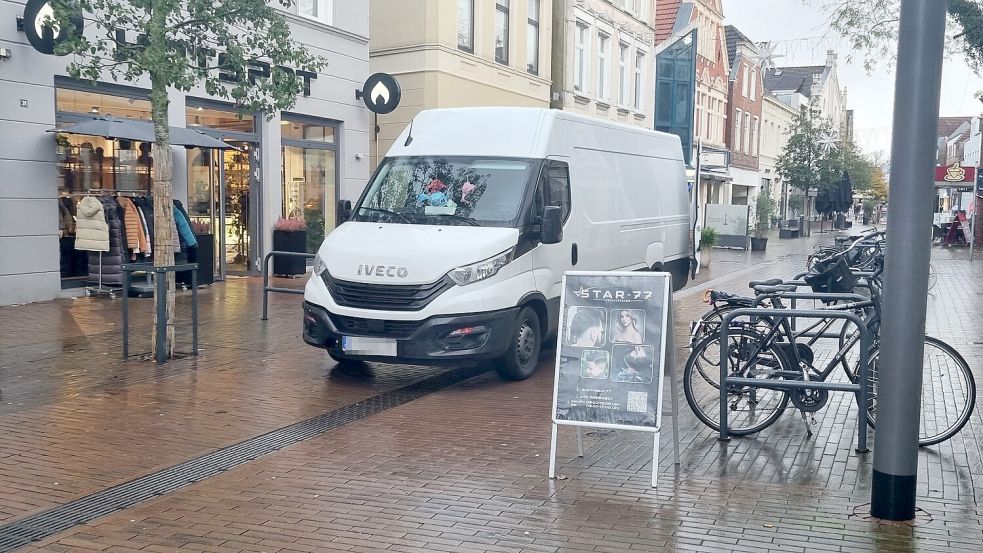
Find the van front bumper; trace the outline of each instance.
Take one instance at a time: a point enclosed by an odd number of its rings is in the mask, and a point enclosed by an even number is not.
[[[437,316],[421,321],[411,321],[358,318],[329,313],[325,308],[305,301],[303,305],[303,340],[310,345],[326,349],[335,356],[347,359],[384,362],[405,361],[435,364],[496,358],[506,353],[512,344],[515,322],[519,311],[518,307],[476,314]],[[354,354],[342,350],[342,337],[360,337],[390,339],[396,342],[396,356]]]

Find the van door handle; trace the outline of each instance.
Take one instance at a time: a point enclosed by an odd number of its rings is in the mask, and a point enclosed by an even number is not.
[[[571,264],[575,266],[578,262],[578,244],[574,243],[571,248]]]

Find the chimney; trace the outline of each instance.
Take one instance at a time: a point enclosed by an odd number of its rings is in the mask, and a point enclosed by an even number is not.
[[[837,59],[837,53],[833,50],[827,50],[826,67],[835,67]]]

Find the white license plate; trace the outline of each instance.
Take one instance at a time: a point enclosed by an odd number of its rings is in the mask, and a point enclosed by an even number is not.
[[[397,344],[396,339],[382,338],[356,337],[342,336],[342,350],[347,353],[362,355],[395,357],[397,354]]]

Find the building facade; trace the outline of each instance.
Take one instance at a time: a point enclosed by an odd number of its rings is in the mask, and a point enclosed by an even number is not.
[[[732,196],[729,202],[735,205],[747,205],[752,203],[761,185],[761,178],[759,174],[759,149],[764,91],[759,63],[759,54],[753,42],[733,26],[726,26],[726,34],[730,69],[728,99],[728,113],[725,140],[731,155],[730,175],[732,179]]]
[[[370,63],[372,71],[389,73],[396,77],[402,90],[402,102],[394,112],[377,117],[377,131],[372,138],[374,167],[416,114],[425,109],[474,106],[506,106],[549,107],[550,99],[553,19],[552,0],[373,0],[369,3],[371,32]]]
[[[653,128],[655,81],[652,74],[654,63],[654,32],[655,0],[588,0],[577,2],[566,0],[553,0],[553,62],[552,107],[647,128]]]
[[[673,41],[693,28],[697,29],[697,49],[694,127],[694,149],[701,143],[704,154],[701,161],[700,203],[730,203],[732,195],[730,168],[730,154],[726,138],[729,110],[728,103],[730,68],[724,25],[722,0],[659,0],[656,4],[656,42],[660,45],[667,41]]]
[[[776,216],[782,219],[789,219],[788,200],[790,192],[788,183],[783,181],[779,176],[777,170],[777,162],[789,138],[789,133],[798,114],[796,109],[770,95],[765,95],[762,105],[762,119],[759,163],[761,180],[763,189],[769,190],[777,205]]]
[[[306,76],[305,92],[288,113],[237,113],[234,107],[198,87],[186,92],[169,90],[170,126],[195,128],[237,147],[231,151],[173,148],[174,197],[185,205],[196,228],[215,236],[215,275],[258,272],[264,254],[272,249],[272,225],[281,216],[306,217],[309,251],[334,225],[334,207],[338,198],[355,199],[369,176],[368,112],[353,93],[368,75],[368,6],[362,2],[312,0],[293,4],[286,16],[293,39],[329,61],[327,70]],[[96,82],[72,80],[66,73],[67,58],[43,54],[32,47],[25,32],[12,23],[25,12],[24,0],[0,2],[0,18],[9,23],[0,27],[0,44],[12,51],[10,59],[0,60],[0,166],[0,206],[0,305],[55,299],[64,288],[82,285],[89,279],[84,253],[74,249],[73,209],[84,195],[149,195],[150,144],[63,132],[68,126],[99,115],[150,120],[149,82],[143,79],[120,86],[106,73]]]

